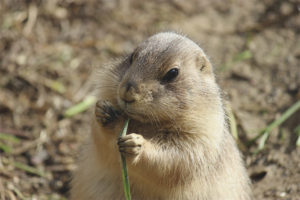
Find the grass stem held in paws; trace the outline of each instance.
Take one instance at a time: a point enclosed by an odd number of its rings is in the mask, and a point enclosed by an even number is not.
[[[126,165],[126,160],[125,156],[121,153],[122,170],[122,176],[124,191],[125,195],[125,199],[127,200],[131,200],[130,187],[128,175],[127,164]],[[120,136],[124,136],[126,135],[129,121],[129,119],[128,118],[125,122],[122,132],[121,131]]]

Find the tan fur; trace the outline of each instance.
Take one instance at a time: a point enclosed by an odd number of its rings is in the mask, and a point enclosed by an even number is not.
[[[124,149],[133,152],[133,154],[126,154],[132,195],[133,200],[250,200],[250,184],[242,160],[232,136],[229,134],[219,90],[215,80],[211,64],[200,47],[190,40],[174,33],[160,33],[151,37],[139,45],[132,55],[116,64],[105,67],[99,70],[99,75],[96,81],[98,88],[98,99],[109,101],[113,106],[122,112],[121,116],[110,124],[104,126],[94,118],[89,143],[84,146],[82,154],[78,163],[79,167],[75,173],[70,197],[74,200],[117,200],[124,199],[124,195],[121,177],[120,154],[118,150],[117,139],[126,118],[130,118],[127,142],[138,146],[132,146],[125,144]],[[174,81],[166,84],[161,82],[165,74],[173,67],[179,67],[179,74]],[[129,81],[135,85],[126,90]]]

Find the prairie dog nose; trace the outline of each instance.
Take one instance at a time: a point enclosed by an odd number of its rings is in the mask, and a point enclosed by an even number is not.
[[[136,100],[138,90],[137,85],[136,83],[132,81],[129,81],[126,83],[122,86],[121,85],[120,92],[120,97],[124,102],[128,103],[132,103],[136,101],[137,99]]]

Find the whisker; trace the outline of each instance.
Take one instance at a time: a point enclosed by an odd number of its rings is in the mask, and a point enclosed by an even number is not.
[[[157,117],[153,112],[150,107],[148,110],[148,111],[151,117],[151,119],[149,118],[158,128],[160,123]]]

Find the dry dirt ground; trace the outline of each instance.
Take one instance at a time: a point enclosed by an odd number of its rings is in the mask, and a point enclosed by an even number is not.
[[[300,100],[300,2],[296,0],[192,0],[144,1],[132,0],[128,1],[106,0],[50,0],[0,0],[0,7],[0,199],[67,199],[71,172],[76,167],[74,161],[79,147],[89,128],[90,110],[68,118],[63,115],[66,109],[82,100],[92,92],[89,83],[92,69],[132,51],[137,44],[148,36],[158,31],[175,30],[185,34],[200,44],[210,57],[214,64],[219,82],[224,91],[224,95],[230,103],[236,120],[240,146],[245,156],[246,165],[253,180],[253,187],[255,199],[275,200],[279,199],[292,200],[300,199],[300,147],[296,147],[297,133],[296,129],[300,124],[299,110],[279,127],[272,130],[264,148],[260,153],[254,154],[258,142],[249,145],[249,141],[293,104]]]

